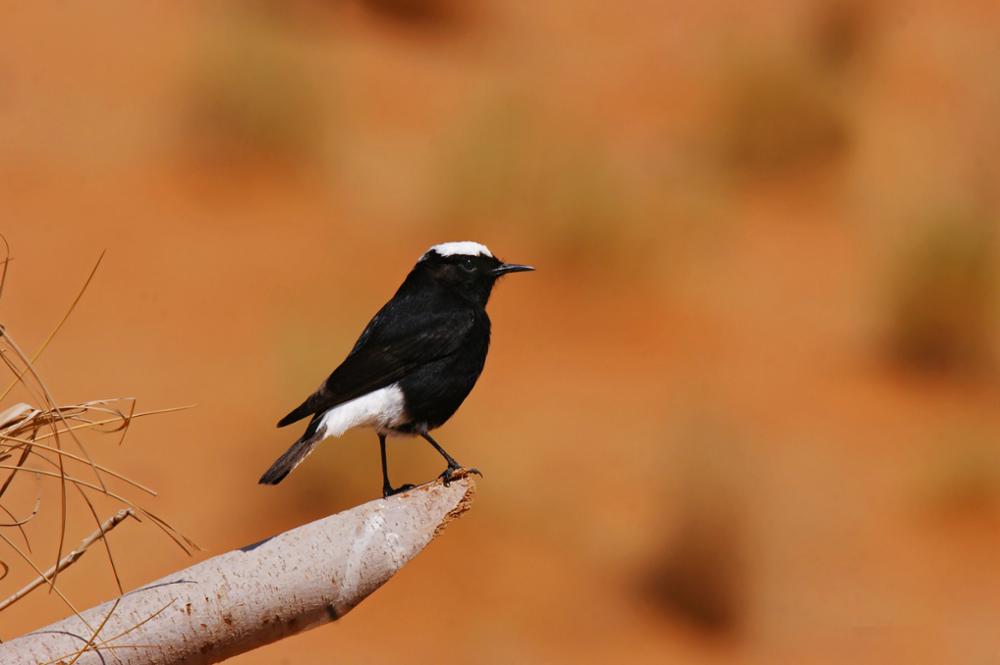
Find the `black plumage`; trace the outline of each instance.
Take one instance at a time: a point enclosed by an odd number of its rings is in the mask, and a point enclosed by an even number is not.
[[[448,482],[461,467],[428,433],[446,423],[472,390],[484,366],[490,339],[491,324],[485,308],[496,280],[505,273],[532,270],[530,266],[503,263],[478,243],[465,242],[437,245],[422,256],[389,302],[373,317],[344,361],[334,370],[318,390],[278,422],[279,428],[312,416],[303,436],[259,479],[262,484],[277,484],[323,439],[356,426],[372,426],[379,436],[383,474],[383,494],[387,496],[410,486],[392,488],[388,480],[385,450],[386,435],[419,435],[426,439],[448,462],[443,479]]]

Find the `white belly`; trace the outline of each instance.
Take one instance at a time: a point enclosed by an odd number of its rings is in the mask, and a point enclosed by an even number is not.
[[[324,437],[338,437],[348,430],[360,426],[367,426],[383,432],[406,421],[403,394],[397,383],[372,392],[328,410],[321,418],[320,426],[324,431]]]

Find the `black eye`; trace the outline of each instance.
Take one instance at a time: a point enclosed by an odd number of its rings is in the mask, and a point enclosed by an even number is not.
[[[476,268],[475,263],[472,258],[464,258],[459,265],[467,272],[474,272]]]

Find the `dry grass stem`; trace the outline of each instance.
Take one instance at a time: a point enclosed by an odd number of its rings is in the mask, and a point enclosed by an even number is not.
[[[106,520],[93,532],[81,541],[79,545],[62,559],[57,566],[51,567],[17,592],[0,602],[0,611],[2,611],[25,596],[33,590],[47,581],[59,570],[63,570],[81,558],[88,548],[99,539],[103,539],[105,535],[130,516],[135,517],[134,512],[129,508],[121,510]]]
[[[0,525],[0,545],[5,545],[22,564],[15,566],[0,553],[0,580],[19,572],[33,574],[28,582],[0,604],[0,612],[41,586],[46,586],[76,614],[74,604],[59,590],[57,580],[62,571],[81,557],[90,546],[100,539],[119,594],[124,590],[109,540],[103,536],[128,516],[147,518],[188,554],[198,546],[175,530],[169,523],[116,491],[111,484],[121,483],[155,497],[155,491],[144,484],[95,461],[89,450],[88,439],[98,435],[112,435],[120,446],[135,418],[178,410],[137,411],[134,398],[103,399],[71,404],[60,404],[34,364],[60,332],[90,286],[103,259],[103,252],[55,327],[32,354],[25,353],[9,330],[0,325],[0,359],[13,378],[0,394],[0,401],[17,389],[23,399],[0,410],[0,511],[7,517]],[[74,550],[65,555],[66,540],[73,526],[69,522],[71,498],[86,507],[97,528]],[[59,536],[53,563],[46,570],[33,559],[28,524],[33,529],[50,529]],[[10,258],[6,240],[0,235],[0,294],[5,287]],[[116,514],[102,522],[95,500],[115,502]],[[31,504],[26,501],[23,485],[22,477],[31,479],[38,485]],[[58,508],[52,510],[45,486],[58,483]],[[25,546],[14,543],[12,528],[18,530]]]

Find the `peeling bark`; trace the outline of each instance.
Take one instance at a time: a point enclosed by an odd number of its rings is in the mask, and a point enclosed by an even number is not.
[[[189,665],[213,663],[339,618],[384,583],[423,548],[449,522],[468,509],[476,488],[471,478],[463,478],[445,487],[438,481],[386,499],[378,499],[225,554],[219,555],[81,613],[85,622],[74,616],[0,645],[0,661],[6,665],[31,665],[72,661],[81,649],[87,648],[76,662],[82,665],[106,663],[128,665]]]

